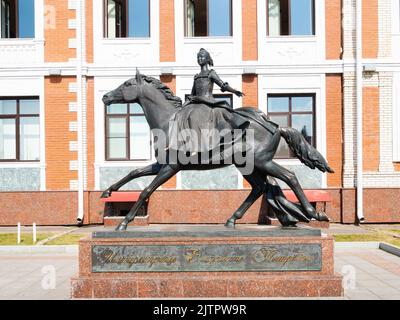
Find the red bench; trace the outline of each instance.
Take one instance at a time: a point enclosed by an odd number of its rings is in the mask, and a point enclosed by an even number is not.
[[[304,190],[304,192],[307,198],[310,203],[326,202],[330,202],[331,200],[330,194],[326,191],[322,190]],[[298,202],[298,200],[296,196],[292,190],[283,190],[283,192],[287,199],[292,202]]]
[[[105,203],[122,202],[135,202],[139,199],[140,193],[141,192],[124,192],[118,191],[120,192],[112,192],[111,196],[108,198],[102,198],[101,201]]]
[[[141,192],[113,192],[110,197],[101,199],[102,202],[105,203],[104,216],[104,226],[115,226],[119,224],[124,218],[125,214],[127,214],[133,203],[138,200]],[[147,202],[146,202],[145,206],[140,210],[134,221],[134,225],[148,225]]]
[[[332,200],[330,195],[328,191],[322,190],[312,190],[304,190],[305,195],[310,203],[315,205],[316,210],[319,211],[326,212],[326,203]],[[298,203],[299,201],[293,191],[286,188],[283,192],[287,199],[292,202]],[[329,222],[323,222],[312,220],[309,225],[313,227],[325,228],[329,228]],[[273,222],[270,218],[270,223],[274,225],[279,225],[279,222],[274,220]]]

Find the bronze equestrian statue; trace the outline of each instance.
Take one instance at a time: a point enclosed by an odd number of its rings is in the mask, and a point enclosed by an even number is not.
[[[317,212],[307,199],[294,173],[274,162],[273,158],[282,136],[299,160],[312,169],[316,168],[323,172],[334,173],[324,158],[315,148],[308,143],[301,133],[292,128],[282,128],[270,121],[264,113],[253,108],[244,108],[232,109],[228,103],[215,100],[212,94],[214,82],[224,91],[232,92],[240,97],[243,93],[230,87],[227,83],[222,81],[214,70],[209,70],[208,66],[214,64],[207,50],[201,49],[198,55],[198,62],[202,71],[195,77],[192,92],[183,106],[181,99],[173,95],[172,91],[157,79],[137,73],[135,78],[130,79],[114,90],[104,95],[103,101],[106,106],[116,103],[140,103],[151,130],[159,137],[161,132],[166,138],[165,145],[155,142],[156,162],[145,167],[134,170],[103,192],[102,197],[106,198],[133,179],[145,176],[156,175],[155,179],[141,193],[139,198],[116,230],[124,231],[145,202],[156,189],[182,170],[208,170],[220,168],[234,164],[253,189],[242,204],[227,221],[224,226],[234,228],[237,219],[241,219],[245,213],[256,200],[264,194],[268,203],[283,226],[295,226],[298,221],[308,222],[313,218],[320,221],[330,221],[324,212]],[[243,148],[235,148],[234,142],[247,140],[251,132],[252,142],[246,144],[246,153],[252,154],[252,171],[244,170],[243,163],[238,163],[235,156],[227,158],[227,154],[243,153]],[[217,154],[220,160],[218,164],[214,162],[215,158],[210,158],[208,162],[183,161],[175,154],[181,154],[194,159],[222,147],[221,151]],[[274,178],[284,181],[295,192],[300,204],[296,204],[287,200]],[[204,144],[199,137],[204,138],[204,132],[222,133],[212,144]],[[243,133],[238,136],[232,136],[232,141],[225,139],[238,130]],[[226,153],[224,148],[228,148],[231,152]],[[206,140],[213,137],[205,135]],[[183,136],[181,132],[190,132]]]

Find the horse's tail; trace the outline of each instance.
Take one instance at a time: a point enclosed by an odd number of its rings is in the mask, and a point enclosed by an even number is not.
[[[291,128],[280,128],[280,133],[296,156],[301,162],[312,169],[318,168],[320,171],[324,172],[335,173],[329,166],[327,162],[324,158],[313,146],[309,144],[301,133],[295,129]]]

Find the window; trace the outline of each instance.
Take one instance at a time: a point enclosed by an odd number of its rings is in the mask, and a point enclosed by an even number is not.
[[[186,28],[185,35],[187,37],[205,37],[209,36],[211,37],[232,36],[232,0],[185,0],[185,24]]]
[[[311,94],[293,95],[274,95],[270,94],[267,99],[268,103],[268,114],[271,120],[283,127],[291,127],[297,129],[311,145],[315,146],[314,120],[315,96]],[[282,138],[276,154],[277,158],[290,158],[294,156],[285,141]]]
[[[268,5],[267,7],[268,12],[267,16],[268,22],[268,36],[276,36],[295,35],[300,36],[315,35],[314,10],[314,0],[267,0]]]
[[[135,104],[116,104],[106,107],[106,160],[147,160],[151,159],[151,138],[150,129],[148,125],[142,109],[139,104],[133,103]]]
[[[34,4],[34,0],[0,0],[1,4],[1,22],[0,26],[1,34],[1,38],[35,38],[35,25]]]
[[[150,37],[150,4],[149,0],[105,0],[105,37],[110,38],[146,38]]]
[[[40,107],[38,98],[32,98],[0,98],[0,161],[39,161],[40,140],[39,119],[39,111]]]

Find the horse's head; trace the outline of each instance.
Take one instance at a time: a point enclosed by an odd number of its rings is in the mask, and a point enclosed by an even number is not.
[[[139,71],[137,71],[136,77],[126,81],[121,85],[117,88],[109,92],[103,96],[103,101],[106,106],[117,103],[134,103],[138,101],[139,94],[141,90],[141,86],[145,83],[144,82],[143,78]]]

